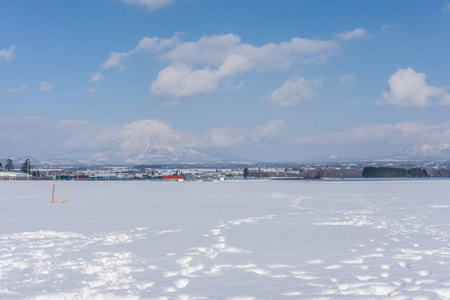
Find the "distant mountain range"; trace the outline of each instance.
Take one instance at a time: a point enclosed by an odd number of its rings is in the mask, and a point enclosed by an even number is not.
[[[98,151],[89,151],[73,153],[66,153],[43,159],[37,159],[32,157],[23,157],[11,156],[0,160],[4,167],[8,158],[12,159],[16,168],[19,168],[26,158],[29,158],[33,165],[55,165],[59,166],[68,165],[128,165],[181,164],[247,164],[256,162],[244,158],[229,156],[213,151],[201,151],[185,147],[175,138],[171,138],[160,136],[154,136],[136,134],[121,139],[118,147],[112,150]],[[371,158],[375,161],[379,160],[408,161],[412,160],[423,161],[429,161],[450,160],[450,144],[431,145],[427,144],[416,145],[399,154],[388,157],[383,157]],[[352,158],[344,158],[333,155],[318,157],[308,160],[316,163],[349,162],[356,162],[360,159]]]
[[[32,157],[19,157],[13,155],[0,160],[4,167],[8,158],[13,160],[15,168],[19,168],[27,158],[29,159],[32,165],[62,166],[81,165],[136,165],[175,164],[200,164],[237,163],[246,163],[246,160],[234,159],[226,156],[220,157],[213,157],[207,154],[190,149],[179,148],[177,149],[163,149],[157,150],[153,149],[141,152],[139,151],[124,152],[119,150],[115,151],[98,152],[92,153],[87,152],[81,153],[67,153],[57,157],[41,159],[37,159]]]
[[[131,124],[132,128],[126,128],[118,134],[114,145],[108,149],[101,151],[90,151],[62,153],[41,159],[26,157],[9,156],[17,169],[27,158],[29,158],[33,165],[100,165],[132,165],[155,164],[182,164],[205,163],[230,162],[244,162],[248,160],[239,158],[212,151],[201,151],[183,146],[178,136],[165,133],[161,134],[166,128],[155,128],[156,123],[146,124],[149,122],[145,121],[136,122]],[[5,166],[7,158],[0,159]]]

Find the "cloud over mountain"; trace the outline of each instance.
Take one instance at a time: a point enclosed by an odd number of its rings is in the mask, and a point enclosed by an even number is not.
[[[295,144],[310,145],[342,145],[373,144],[377,143],[386,144],[403,144],[407,145],[424,144],[426,143],[435,145],[443,143],[450,143],[450,121],[446,121],[438,124],[428,124],[421,122],[404,122],[392,124],[368,124],[360,125],[340,131],[330,133],[315,135],[308,135],[297,138]]]
[[[283,121],[274,120],[252,129],[229,126],[211,129],[201,134],[195,134],[174,129],[169,123],[158,120],[141,120],[122,125],[105,125],[84,121],[62,120],[56,121],[37,117],[7,118],[2,117],[0,121],[0,126],[5,129],[0,134],[0,143],[4,146],[4,150],[20,155],[29,155],[28,149],[33,149],[33,155],[44,157],[58,154],[75,153],[100,153],[103,160],[107,156],[116,162],[143,163],[179,160],[191,161],[200,160],[205,157],[201,152],[193,149],[226,148],[248,143],[255,144],[263,144],[268,139],[276,137],[280,131],[287,127]]]

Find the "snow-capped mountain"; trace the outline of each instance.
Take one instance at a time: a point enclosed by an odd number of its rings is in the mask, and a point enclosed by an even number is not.
[[[427,159],[438,158],[445,159],[450,158],[450,144],[446,144],[442,143],[444,144],[436,145],[424,144],[416,145],[408,149],[399,156],[406,158],[421,159]]]
[[[85,145],[85,150],[81,151],[63,152],[56,154],[44,155],[37,161],[31,161],[35,165],[39,164],[52,165],[75,165],[79,164],[90,165],[127,164],[131,165],[146,164],[164,164],[203,163],[221,162],[248,161],[244,158],[221,154],[210,149],[203,151],[196,150],[186,145],[185,140],[189,140],[191,144],[195,144],[195,137],[191,136],[187,139],[183,132],[179,131],[173,130],[168,123],[156,120],[141,120],[121,126],[116,126],[114,130],[106,130],[100,135],[94,136],[99,140],[91,143],[90,139],[81,139]],[[13,158],[14,163],[20,160],[17,158]]]
[[[222,157],[218,156],[212,156],[184,146],[179,132],[172,130],[166,123],[155,120],[140,120],[126,125],[118,130],[112,143],[100,150],[91,150],[80,152],[63,153],[54,156],[54,158],[45,160],[47,164],[69,165],[78,164],[148,164],[171,163],[200,163],[209,162]]]
[[[195,162],[207,160],[211,158],[200,152],[186,147],[181,143],[179,133],[174,131],[164,123],[153,120],[143,120],[129,124],[123,128],[118,137],[119,146],[117,150],[113,150],[109,155],[115,157],[121,157],[124,162],[133,164],[161,162]],[[104,155],[98,158],[104,159]]]
[[[54,166],[75,165],[82,163],[77,160],[73,159],[63,158],[47,158],[49,159],[45,159],[41,160],[35,164]]]

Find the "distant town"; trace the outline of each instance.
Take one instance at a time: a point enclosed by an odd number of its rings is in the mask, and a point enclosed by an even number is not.
[[[9,158],[5,164],[0,163],[0,180],[59,180],[90,181],[139,180],[184,181],[217,181],[251,179],[296,180],[310,180],[328,178],[357,178],[434,177],[450,177],[450,161],[436,162],[392,162],[318,163],[258,163],[254,164],[240,163],[182,164],[138,165],[134,166],[120,165],[107,165],[103,166],[93,165],[34,165],[27,159],[17,165]]]

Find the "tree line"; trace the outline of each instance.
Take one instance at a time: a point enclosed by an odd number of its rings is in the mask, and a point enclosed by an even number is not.
[[[366,167],[363,169],[362,176],[364,178],[396,178],[403,177],[401,178],[410,177],[416,178],[421,177],[428,177],[428,174],[426,170],[418,168],[413,168],[408,170],[404,168],[386,167]]]
[[[21,171],[24,173],[31,174],[31,166],[29,158],[28,160],[27,158],[21,166]],[[15,170],[15,168],[12,160],[11,159],[7,159],[6,166],[5,164],[4,171],[9,172],[11,172]],[[1,162],[0,163],[0,171],[4,170],[3,169],[3,166]]]

